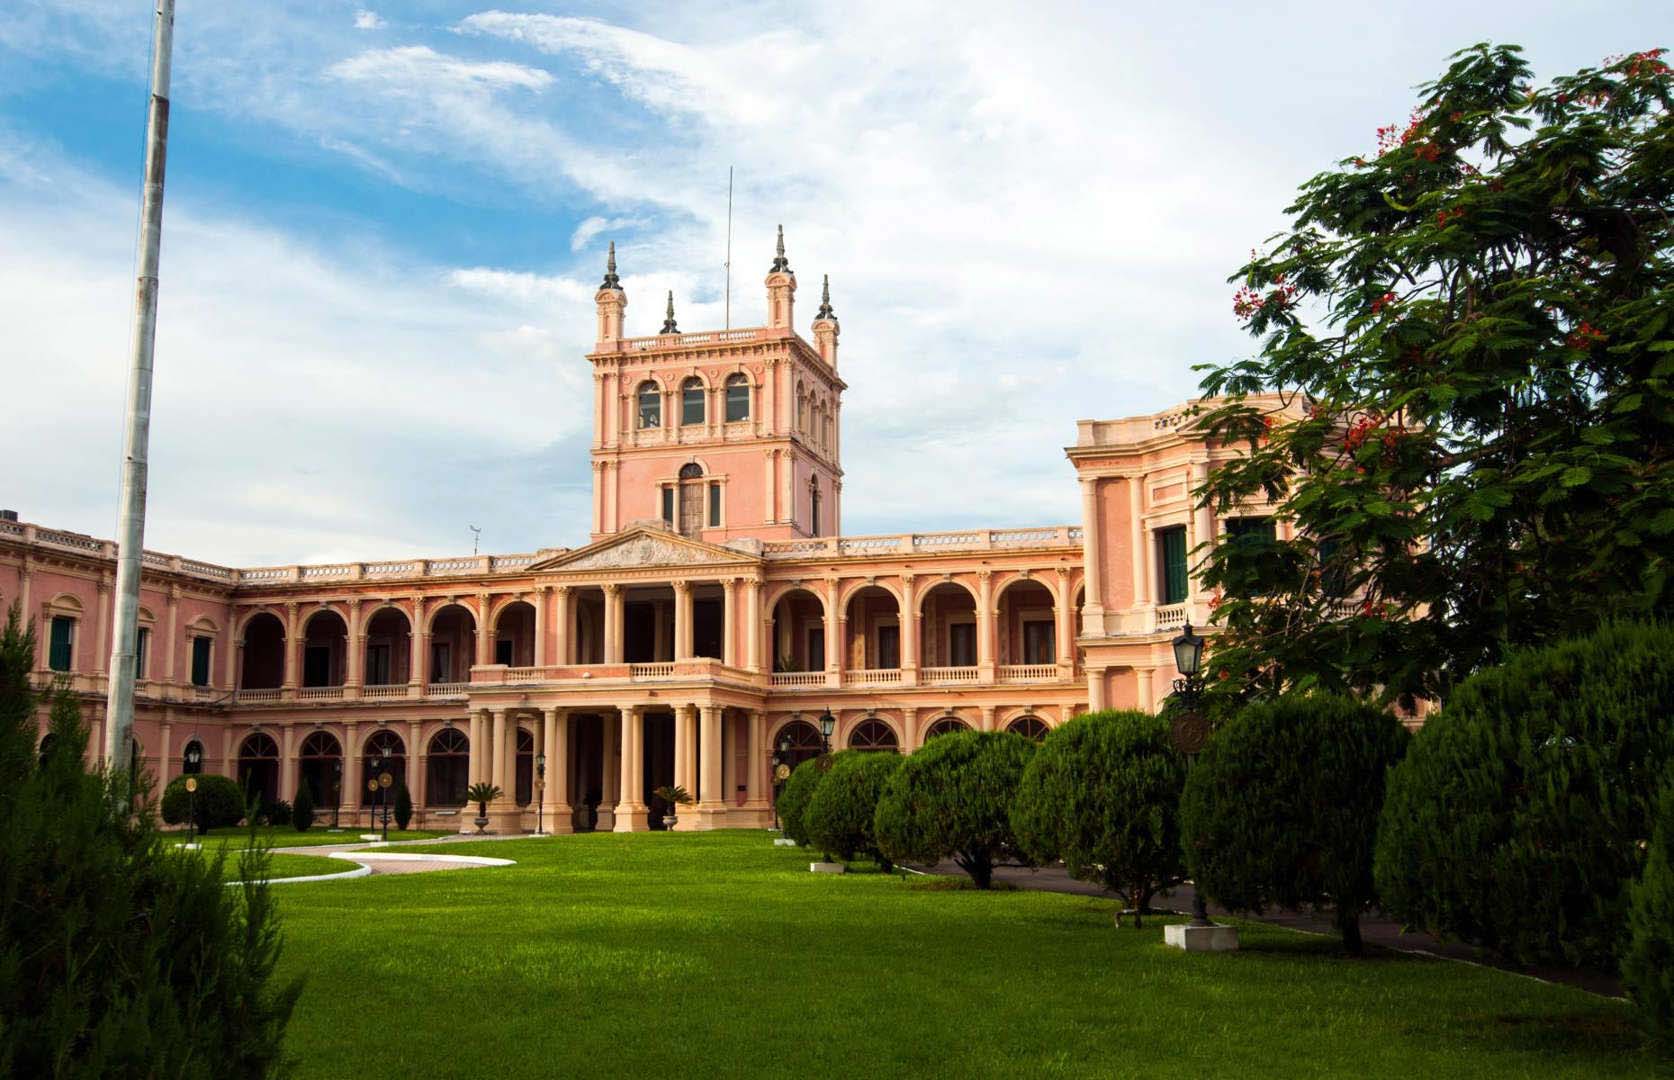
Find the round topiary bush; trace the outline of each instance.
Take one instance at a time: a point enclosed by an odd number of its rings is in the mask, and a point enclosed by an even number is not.
[[[1022,851],[1039,864],[1061,859],[1074,877],[1103,884],[1135,912],[1145,912],[1154,893],[1181,881],[1184,873],[1178,822],[1178,803],[1185,776],[1185,762],[1173,746],[1167,720],[1140,711],[1108,711],[1078,716],[1049,733],[1023,772],[1010,818]]]
[[[901,766],[903,759],[897,752],[842,751],[833,757],[829,771],[814,791],[803,814],[803,825],[811,845],[848,862],[861,855],[871,857],[887,871],[891,862],[879,848],[874,827],[879,801],[888,782]]]
[[[979,889],[989,888],[996,862],[1022,858],[1009,815],[1025,768],[1037,748],[1034,742],[1016,733],[967,731],[936,737],[904,760],[889,782],[878,805],[874,827],[880,849],[890,860],[934,863],[951,856]]]
[[[1376,879],[1385,908],[1414,926],[1487,946],[1512,961],[1574,963],[1614,971],[1627,923],[1628,885],[1641,870],[1640,842],[1650,838],[1659,782],[1674,755],[1674,725],[1668,718],[1674,695],[1674,628],[1618,623],[1581,638],[1513,655],[1504,665],[1477,673],[1459,685],[1417,736],[1406,758],[1391,776],[1377,842]]]
[[[1629,920],[1629,943],[1621,964],[1625,984],[1654,1035],[1667,1042],[1674,1042],[1674,769],[1669,770],[1664,780],[1648,854],[1640,880],[1632,887]]]
[[[1261,912],[1270,906],[1296,910],[1305,905],[1331,905],[1346,948],[1357,955],[1362,949],[1358,916],[1376,900],[1373,878],[1374,837],[1384,797],[1386,773],[1404,754],[1409,734],[1391,713],[1355,699],[1332,695],[1289,695],[1245,707],[1217,730],[1190,770],[1180,810],[1187,862],[1196,886],[1229,910]]]
[[[215,774],[196,774],[198,786],[194,796],[185,790],[186,775],[177,777],[166,786],[161,802],[161,814],[165,823],[178,825],[187,823],[189,806],[195,805],[199,832],[236,825],[245,815],[244,794],[235,780]]]
[[[821,758],[813,758],[799,764],[781,788],[777,802],[777,812],[782,835],[805,847],[809,840],[804,824],[804,812],[815,791],[825,776],[829,761]]]

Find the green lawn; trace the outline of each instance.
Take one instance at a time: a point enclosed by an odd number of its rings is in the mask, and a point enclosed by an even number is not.
[[[256,830],[257,839],[273,847],[319,846],[362,843],[361,835],[369,830],[354,828],[333,832],[317,827],[301,833],[290,827],[261,827]],[[198,836],[207,851],[211,845],[227,846],[236,850],[247,846],[250,834],[246,828],[225,828]],[[411,830],[400,832],[392,827],[389,834],[391,842],[398,840],[431,839],[455,835],[456,830]],[[184,832],[170,832],[166,838],[169,843],[185,843],[189,835]]]
[[[358,864],[348,861],[321,856],[288,854],[271,854],[267,875],[268,879],[274,879],[344,873],[358,869]],[[239,861],[236,852],[229,852],[224,867],[224,877],[228,880],[237,880],[240,876]]]
[[[308,977],[288,1038],[302,1077],[370,1077],[745,1076],[993,1076],[1296,1077],[1315,1076],[1622,1077],[1659,1075],[1623,1004],[1492,970],[1418,957],[1343,958],[1328,940],[1245,923],[1240,953],[1190,956],[1163,947],[1161,926],[1112,929],[1112,901],[1026,891],[985,893],[924,888],[921,878],[810,875],[805,853],[773,847],[761,831],[701,834],[608,834],[445,846],[449,854],[484,854],[520,860],[517,866],[284,886],[276,891],[288,942],[281,973]]]

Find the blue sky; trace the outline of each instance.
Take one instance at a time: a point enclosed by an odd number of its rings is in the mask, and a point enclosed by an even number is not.
[[[1373,149],[1377,126],[1401,119],[1450,51],[1482,39],[1521,43],[1543,77],[1668,41],[1666,3],[1146,5],[962,4],[762,4],[208,3],[179,3],[155,395],[148,546],[239,565],[469,551],[471,523],[492,551],[583,543],[588,526],[591,300],[607,240],[617,241],[633,333],[655,332],[667,288],[688,331],[721,323],[727,166],[736,167],[733,323],[760,323],[774,225],[784,223],[806,331],[825,272],[843,325],[846,533],[1059,523],[1079,516],[1073,474],[1061,455],[1078,419],[1154,412],[1193,394],[1191,365],[1247,353],[1224,278],[1279,226],[1294,187],[1335,160]],[[0,34],[0,382],[15,405],[0,428],[0,503],[32,521],[112,535],[151,16],[144,0],[13,0]]]

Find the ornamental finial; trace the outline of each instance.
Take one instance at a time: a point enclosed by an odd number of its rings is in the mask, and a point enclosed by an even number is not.
[[[769,272],[792,272],[786,256],[782,223],[777,229],[776,257]]]
[[[829,275],[823,275],[821,304],[816,314],[816,320],[829,319],[835,321],[836,317],[830,302]]]
[[[614,240],[609,243],[609,251],[607,259],[607,266],[601,289],[620,289],[620,285],[617,270],[614,248]]]
[[[665,323],[659,333],[664,334],[675,334],[679,333],[675,318],[672,290],[669,290],[667,300]]]

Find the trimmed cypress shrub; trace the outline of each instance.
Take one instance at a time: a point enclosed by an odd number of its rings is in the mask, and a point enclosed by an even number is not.
[[[891,862],[878,847],[874,827],[879,800],[886,785],[902,764],[903,758],[894,752],[841,751],[832,758],[830,769],[814,791],[803,813],[803,827],[812,845],[849,863],[862,854],[874,859],[888,872]]]
[[[1511,961],[1571,963],[1615,971],[1627,924],[1628,885],[1642,869],[1638,844],[1651,836],[1658,786],[1674,755],[1674,725],[1668,718],[1674,695],[1674,628],[1614,623],[1591,635],[1518,654],[1465,680],[1418,734],[1407,757],[1391,776],[1377,844],[1376,878],[1385,908],[1412,925],[1489,947]]]
[[[937,737],[906,758],[890,780],[878,805],[874,827],[880,849],[893,861],[934,863],[951,856],[979,889],[989,888],[996,862],[1022,859],[1010,815],[1025,768],[1035,751],[1036,743],[1016,733],[967,731]]]
[[[0,1076],[266,1078],[283,1072],[282,1036],[301,984],[278,987],[271,977],[279,952],[278,930],[268,888],[265,852],[247,852],[238,872],[242,887],[225,887],[222,860],[167,846],[157,831],[146,777],[139,776],[137,813],[129,813],[130,777],[88,771],[84,757],[89,736],[74,699],[65,692],[52,697],[52,747],[38,769],[32,761],[38,699],[28,680],[34,657],[33,635],[22,630],[15,606],[0,637],[0,896],[28,899],[0,906]]]
[[[1271,906],[1295,911],[1305,905],[1331,905],[1347,951],[1358,955],[1362,950],[1358,916],[1377,900],[1373,880],[1374,835],[1383,803],[1386,773],[1401,757],[1410,739],[1394,715],[1367,703],[1341,696],[1292,694],[1247,706],[1217,730],[1190,770],[1180,809],[1188,866],[1197,887],[1228,909],[1260,913]]]
[[[1629,920],[1629,943],[1621,965],[1624,981],[1652,1033],[1666,1042],[1674,1043],[1674,768],[1665,775],[1648,854],[1640,880],[1632,887]]]
[[[1178,804],[1185,777],[1185,761],[1173,747],[1168,721],[1158,716],[1132,710],[1099,712],[1076,717],[1049,733],[1024,770],[1010,818],[1022,851],[1039,864],[1061,859],[1072,876],[1104,885],[1136,913],[1146,912],[1154,893],[1182,881],[1184,873],[1178,819]]]
[[[233,779],[216,774],[195,774],[198,784],[195,796],[185,791],[186,776],[178,776],[166,786],[161,802],[161,817],[164,822],[173,825],[186,824],[190,808],[195,807],[199,832],[234,826],[245,817],[246,809],[243,791]]]
[[[414,811],[409,791],[403,781],[398,781],[396,785],[396,794],[393,810],[393,816],[399,830],[407,830],[413,816]]]
[[[296,832],[305,832],[312,826],[314,819],[314,810],[311,792],[306,781],[299,785],[294,802],[292,804],[291,823]]]
[[[825,776],[825,770],[829,765],[828,758],[813,758],[799,764],[781,788],[777,803],[777,812],[782,834],[802,846],[808,846],[809,838],[804,825],[804,812],[815,791]]]

